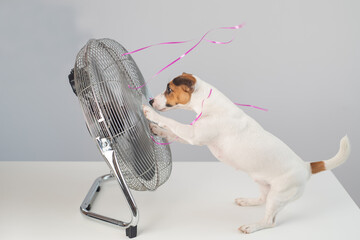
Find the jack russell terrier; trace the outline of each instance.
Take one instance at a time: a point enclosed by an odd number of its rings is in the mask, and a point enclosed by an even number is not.
[[[256,121],[247,115],[222,93],[214,87],[191,74],[184,73],[168,83],[165,92],[160,94],[150,101],[153,108],[147,106],[143,106],[143,111],[146,117],[151,121],[150,126],[153,133],[165,138],[170,142],[175,141],[199,146],[207,145],[211,152],[217,159],[249,174],[259,185],[261,194],[259,198],[238,198],[234,201],[241,206],[252,206],[266,204],[266,210],[264,219],[256,224],[243,225],[238,229],[243,233],[249,233],[275,226],[275,217],[286,204],[300,197],[304,190],[307,181],[311,175],[326,170],[330,170],[345,162],[350,153],[350,144],[347,135],[341,139],[339,152],[332,158],[326,161],[310,162],[305,162],[282,141],[262,128]],[[186,125],[160,115],[152,108],[161,111],[166,111],[170,109],[185,109],[194,111],[202,116],[190,125]]]

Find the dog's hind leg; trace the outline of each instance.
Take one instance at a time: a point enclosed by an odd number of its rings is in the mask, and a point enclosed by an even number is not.
[[[266,183],[258,181],[256,181],[259,185],[260,193],[260,197],[258,198],[237,198],[235,199],[235,203],[240,206],[256,206],[264,204],[266,201],[266,199],[270,189],[270,185]]]
[[[276,190],[270,189],[268,196],[266,200],[266,211],[265,216],[263,220],[259,222],[254,224],[244,225],[239,228],[240,232],[248,234],[262,229],[269,228],[275,226],[275,219],[278,213],[285,207],[287,203],[298,198],[303,193],[304,186],[296,186],[282,190]]]

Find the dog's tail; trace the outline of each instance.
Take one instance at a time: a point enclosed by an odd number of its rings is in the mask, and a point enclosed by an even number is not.
[[[340,148],[338,152],[333,158],[323,161],[314,162],[310,163],[311,170],[312,174],[315,174],[322,171],[326,170],[330,170],[337,167],[343,163],[348,159],[351,150],[350,143],[348,136],[347,135],[341,139],[340,144]]]

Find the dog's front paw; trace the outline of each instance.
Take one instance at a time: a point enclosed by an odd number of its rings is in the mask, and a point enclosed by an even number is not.
[[[163,136],[164,134],[164,130],[158,126],[158,125],[154,123],[150,123],[150,129],[152,132],[154,134],[158,136],[165,137]]]
[[[151,121],[156,123],[158,122],[158,118],[159,114],[155,112],[156,111],[152,108],[148,106],[144,105],[143,106],[143,112],[146,118]]]
[[[178,140],[178,137],[174,134],[168,130],[165,129],[154,123],[150,123],[150,128],[151,130],[154,134],[163,138],[165,138],[170,142],[177,140]]]

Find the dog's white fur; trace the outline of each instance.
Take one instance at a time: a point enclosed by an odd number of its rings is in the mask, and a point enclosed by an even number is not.
[[[179,108],[192,110],[202,115],[194,125],[185,125],[160,115],[148,106],[143,106],[143,110],[146,117],[153,122],[150,126],[154,133],[166,138],[170,141],[177,141],[194,145],[206,145],[217,159],[230,165],[237,169],[245,171],[259,184],[261,193],[260,197],[255,199],[237,198],[236,203],[241,206],[252,206],[266,203],[266,211],[264,219],[258,223],[240,226],[239,230],[244,233],[249,233],[274,226],[277,213],[289,202],[296,199],[302,195],[306,182],[312,174],[310,163],[305,162],[282,141],[262,128],[255,120],[247,115],[231,101],[218,90],[195,75],[196,83],[190,101],[186,104],[178,104],[170,109]],[[336,167],[348,158],[350,151],[349,139],[346,135],[341,141],[340,149],[336,156],[324,162],[326,170]],[[154,98],[153,107],[158,110],[164,111],[169,109],[166,105],[166,98],[163,93]],[[208,98],[210,89],[212,89],[212,95]]]

